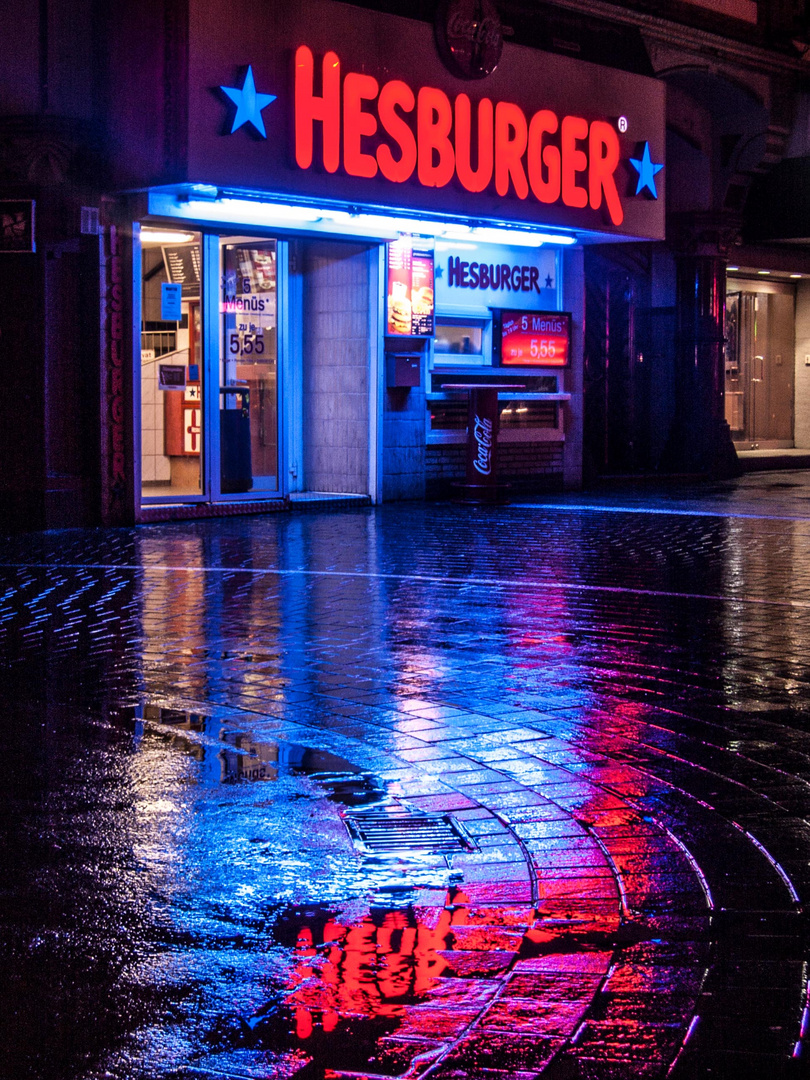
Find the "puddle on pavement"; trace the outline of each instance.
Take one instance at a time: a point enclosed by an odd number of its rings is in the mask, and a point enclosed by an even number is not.
[[[410,895],[421,889],[445,889],[462,876],[452,867],[452,854],[477,850],[461,825],[450,821],[449,815],[430,815],[414,809],[387,794],[385,785],[373,774],[331,751],[280,739],[258,738],[235,725],[232,717],[218,718],[200,713],[148,704],[138,709],[141,732],[199,763],[198,783],[209,792],[223,785],[235,797],[234,812],[255,807],[258,812],[257,831],[273,835],[289,859],[295,859],[294,847],[300,854],[297,882],[303,892],[307,890],[307,869],[318,857],[318,840],[329,836],[333,895],[344,899],[349,895],[369,895],[384,889],[405,888]],[[267,785],[269,798],[239,798],[240,787]],[[388,844],[370,843],[367,831],[387,834]],[[272,860],[274,849],[272,839],[260,848],[263,857]],[[319,820],[318,832],[312,833],[312,818]],[[281,895],[290,895],[287,880]],[[321,887],[327,884],[321,871]],[[347,841],[341,845],[338,833]]]
[[[343,758],[328,751],[286,741],[259,740],[244,732],[230,727],[223,721],[198,713],[145,704],[142,709],[142,720],[170,727],[198,760],[205,760],[212,745],[217,744],[216,758],[220,766],[219,781],[225,783],[275,781],[284,776],[305,776],[316,780],[325,790],[327,798],[348,807],[363,807],[378,804],[386,799],[385,787],[370,773],[359,768]]]

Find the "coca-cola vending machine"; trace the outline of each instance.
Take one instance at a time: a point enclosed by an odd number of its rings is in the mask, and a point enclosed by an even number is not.
[[[469,395],[468,416],[468,433],[466,459],[466,483],[489,488],[496,488],[498,481],[496,466],[500,411],[497,388],[479,386],[471,388]]]
[[[523,384],[490,381],[477,383],[470,382],[441,384],[444,391],[468,393],[468,408],[465,482],[455,485],[461,501],[475,504],[503,502],[508,486],[499,482],[497,466],[497,450],[500,410],[498,396],[500,391],[514,391],[524,389]]]

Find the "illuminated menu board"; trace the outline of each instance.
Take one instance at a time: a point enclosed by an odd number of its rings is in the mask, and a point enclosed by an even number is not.
[[[182,285],[182,297],[198,297],[200,293],[201,267],[201,249],[199,244],[194,243],[178,246],[161,248],[168,281]]]
[[[409,236],[404,236],[388,245],[387,325],[386,333],[390,335],[429,336],[434,333],[434,252]]]
[[[567,366],[570,360],[571,318],[570,313],[549,311],[529,312],[502,310],[500,314],[500,361],[503,366],[528,366],[561,367]]]

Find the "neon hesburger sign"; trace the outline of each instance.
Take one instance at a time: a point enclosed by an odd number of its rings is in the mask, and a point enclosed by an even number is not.
[[[452,98],[442,89],[426,85],[415,91],[405,82],[395,78],[381,84],[373,75],[354,71],[342,72],[338,54],[329,50],[318,65],[320,87],[316,87],[316,60],[311,48],[302,44],[295,52],[294,97],[294,140],[296,165],[302,169],[321,168],[330,174],[342,169],[349,176],[371,179],[380,176],[392,183],[416,182],[426,188],[443,188],[455,180],[469,193],[495,192],[500,196],[600,211],[617,227],[625,220],[615,178],[621,155],[618,135],[612,124],[575,115],[560,115],[547,107],[528,114],[518,103],[481,98],[476,104],[463,91]]]

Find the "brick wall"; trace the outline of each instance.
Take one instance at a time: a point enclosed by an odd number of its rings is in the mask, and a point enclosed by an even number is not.
[[[425,427],[426,405],[424,386],[411,388],[390,388],[386,390],[383,423],[383,497],[384,501],[425,498]]]
[[[498,444],[498,468],[500,481],[511,483],[514,493],[527,493],[563,489],[563,452],[564,444],[551,442],[537,443],[520,443]],[[449,493],[451,482],[465,479],[465,446],[457,444],[427,446],[426,451],[426,494],[430,497],[441,497]]]

